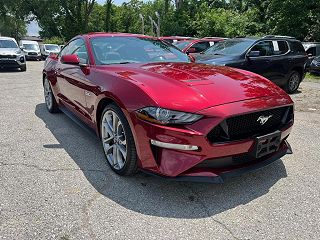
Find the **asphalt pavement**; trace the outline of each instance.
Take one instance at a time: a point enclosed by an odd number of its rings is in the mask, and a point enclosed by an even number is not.
[[[250,239],[254,240],[267,239],[296,239],[319,240],[320,234],[320,84],[303,82],[298,93],[291,95],[296,104],[295,124],[289,139],[294,153],[258,171],[235,178],[224,184],[217,185],[204,183],[173,182],[141,174],[131,177],[119,177],[111,171],[106,162],[98,139],[84,130],[63,114],[49,114],[44,105],[41,75],[43,62],[28,62],[28,72],[10,71],[0,71],[0,239],[46,239],[70,240],[75,239],[230,239]]]

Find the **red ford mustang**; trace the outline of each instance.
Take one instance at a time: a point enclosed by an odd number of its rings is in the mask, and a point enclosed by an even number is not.
[[[220,67],[192,63],[186,55],[170,45],[151,37],[131,34],[93,33],[74,37],[63,49],[59,55],[48,58],[43,71],[43,82],[46,106],[51,113],[61,110],[71,116],[81,120],[84,125],[94,130],[100,136],[107,163],[119,175],[130,175],[135,173],[138,169],[172,179],[200,181],[222,182],[227,178],[262,167],[278,159],[291,151],[287,139],[293,124],[293,102],[287,94],[271,82],[256,74],[227,67]]]

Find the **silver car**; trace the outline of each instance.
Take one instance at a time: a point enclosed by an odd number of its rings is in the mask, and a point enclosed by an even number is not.
[[[22,52],[14,38],[4,37],[0,37],[0,69],[7,68],[20,68],[22,72],[23,71],[26,71],[26,61],[24,53]]]

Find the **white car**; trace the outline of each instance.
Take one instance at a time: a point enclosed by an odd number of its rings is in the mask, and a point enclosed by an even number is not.
[[[20,68],[22,72],[23,71],[26,71],[26,61],[24,53],[22,52],[14,38],[6,37],[0,37],[0,68]]]
[[[23,51],[27,60],[31,59],[32,60],[41,60],[41,55],[39,46],[38,42],[34,41],[25,40],[21,40],[20,43],[20,47]]]
[[[59,45],[55,44],[42,44],[41,46],[40,44],[40,48],[41,54],[43,59],[46,59],[49,55],[54,54],[58,54],[60,52],[60,48]]]

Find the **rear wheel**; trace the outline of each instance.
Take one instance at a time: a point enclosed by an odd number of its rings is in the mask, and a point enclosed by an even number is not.
[[[120,175],[134,175],[137,171],[137,158],[136,149],[131,129],[129,124],[125,116],[119,107],[114,104],[110,104],[105,107],[100,122],[101,139],[105,155],[108,163],[114,172]]]
[[[59,112],[58,104],[57,103],[53,94],[51,86],[48,79],[45,77],[43,85],[44,89],[44,91],[45,103],[47,108],[50,113],[54,113]]]
[[[288,93],[292,93],[296,92],[299,87],[301,80],[301,75],[296,71],[292,71],[285,87],[285,91]]]

